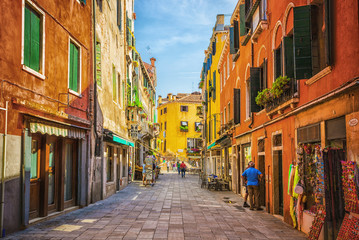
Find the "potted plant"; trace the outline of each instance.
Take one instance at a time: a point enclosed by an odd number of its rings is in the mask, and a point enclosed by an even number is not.
[[[180,130],[183,132],[187,132],[188,130],[188,126],[180,126]]]
[[[272,94],[274,98],[278,98],[283,94],[284,90],[286,90],[290,88],[289,82],[290,84],[290,78],[289,78],[286,76],[281,76],[277,78],[273,84],[271,91]]]
[[[259,92],[255,100],[257,105],[261,106],[265,106],[265,105],[273,100],[273,97],[270,89],[266,88],[268,89],[264,89],[263,91]]]

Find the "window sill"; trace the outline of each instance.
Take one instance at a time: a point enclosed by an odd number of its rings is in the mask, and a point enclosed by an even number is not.
[[[74,95],[80,98],[82,98],[82,95],[77,92],[74,91],[70,89],[68,89],[70,94]]]
[[[41,80],[45,80],[46,77],[42,74],[30,68],[25,65],[22,65],[22,69],[27,72],[38,78],[43,79]]]
[[[332,69],[332,67],[330,66],[328,66],[312,77],[305,82],[306,85],[311,85],[317,81],[330,73],[331,73]]]

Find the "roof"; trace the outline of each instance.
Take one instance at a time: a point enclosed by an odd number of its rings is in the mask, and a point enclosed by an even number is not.
[[[143,62],[146,69],[152,81],[153,81],[154,73],[154,67],[152,65],[145,62]]]
[[[170,100],[167,98],[162,98],[162,103],[158,106],[171,102],[184,103],[188,103],[201,104],[202,102],[202,95],[198,92],[194,92],[192,93],[178,93],[177,95],[173,95],[172,97],[172,101],[168,101]],[[173,100],[175,96],[176,100]]]

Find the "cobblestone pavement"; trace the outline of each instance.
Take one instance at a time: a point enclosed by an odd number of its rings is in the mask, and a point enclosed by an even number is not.
[[[8,236],[7,239],[141,239],[267,239],[306,239],[305,235],[278,219],[264,212],[252,211],[242,208],[242,201],[240,197],[228,191],[215,192],[200,188],[197,175],[188,175],[183,179],[176,174],[163,174],[153,187],[144,187],[139,182],[132,183],[125,189],[107,199],[78,210],[32,226],[23,231]],[[223,202],[227,200],[235,202],[230,204]]]

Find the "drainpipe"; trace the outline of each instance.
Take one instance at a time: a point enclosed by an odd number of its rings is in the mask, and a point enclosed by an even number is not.
[[[6,152],[7,134],[7,130],[8,110],[8,101],[6,101],[6,108],[0,108],[0,110],[6,111],[5,112],[5,128],[3,138],[3,146],[2,161],[2,165],[1,184],[1,200],[0,219],[0,225],[1,237],[4,237],[5,233],[4,235],[4,209],[5,189],[5,179],[6,159]]]

